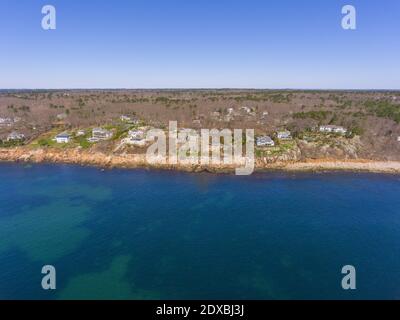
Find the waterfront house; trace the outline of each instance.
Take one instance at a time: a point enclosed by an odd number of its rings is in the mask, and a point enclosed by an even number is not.
[[[269,147],[275,146],[275,142],[270,138],[272,137],[266,136],[261,136],[256,138],[256,144],[258,147],[262,147],[271,146]]]
[[[145,132],[142,130],[130,130],[128,133],[128,137],[133,141],[140,141],[144,139],[145,139]]]
[[[68,133],[64,132],[59,134],[53,139],[58,143],[69,143],[70,141],[70,135]]]
[[[333,130],[333,132],[341,134],[345,134],[347,133],[347,129],[343,127],[339,126],[336,126]]]
[[[80,137],[78,136],[84,136],[86,134],[84,130],[78,130],[76,134],[76,136]]]
[[[292,139],[291,134],[291,132],[286,130],[284,131],[278,131],[277,134],[277,138],[281,140],[288,140]]]
[[[86,139],[88,140],[87,141],[90,143],[94,143],[100,141],[96,138],[90,137]]]
[[[106,140],[110,139],[113,135],[114,134],[110,131],[102,128],[94,128],[92,131],[92,140],[95,141]]]
[[[323,125],[319,127],[319,131],[321,132],[328,133],[334,133],[345,134],[347,133],[347,129],[341,126],[331,125]]]
[[[0,117],[0,126],[12,126],[14,121],[10,118],[4,118]]]
[[[132,116],[122,115],[121,114],[120,119],[123,123],[124,122],[135,125],[139,124],[139,120],[131,117]]]
[[[130,130],[128,133],[128,137],[125,139],[123,139],[123,142],[132,145],[142,146],[146,145],[146,141],[145,132],[146,131],[139,129],[135,130]]]
[[[7,138],[7,141],[21,141],[25,140],[25,135],[20,133],[14,132],[13,132],[9,134]]]

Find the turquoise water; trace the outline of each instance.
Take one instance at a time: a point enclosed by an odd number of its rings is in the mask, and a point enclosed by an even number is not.
[[[309,174],[261,173],[247,177],[138,170],[102,170],[75,166],[0,164],[0,299],[101,299],[105,298],[138,299],[362,299],[400,299],[400,176],[344,173]],[[57,290],[45,292],[41,287],[41,267],[48,264],[57,268]],[[357,269],[357,291],[344,291],[341,287],[341,267],[350,264]]]

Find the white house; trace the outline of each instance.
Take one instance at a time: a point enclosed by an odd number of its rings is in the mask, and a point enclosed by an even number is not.
[[[124,122],[131,124],[138,124],[139,122],[139,120],[131,117],[132,116],[122,115],[121,114],[120,119],[123,123]]]
[[[400,136],[398,136],[397,139],[398,142],[400,142]]]
[[[4,118],[0,117],[0,126],[12,126],[13,122],[14,121],[10,118]]]
[[[256,137],[256,145],[259,147],[272,146],[270,147],[275,146],[275,142],[270,138],[272,137],[266,136]]]
[[[113,134],[111,131],[101,128],[94,128],[92,131],[92,142],[96,141],[105,140],[112,138]]]
[[[57,135],[54,139],[57,143],[69,143],[70,141],[70,135],[68,133],[64,132],[65,133],[61,133]]]
[[[277,138],[283,140],[288,140],[292,139],[291,134],[291,132],[286,130],[284,131],[278,131],[277,134]]]
[[[145,132],[142,130],[130,130],[128,133],[129,138],[134,141],[139,141],[144,139],[145,137]]]
[[[121,121],[124,122],[128,123],[129,124],[135,125],[139,124],[139,120],[130,116],[125,115],[121,115],[120,118]]]
[[[123,140],[123,142],[131,145],[135,145],[142,146],[146,145],[147,139],[146,141],[145,132],[144,130],[137,129],[139,130],[130,130],[128,133],[128,137]]]
[[[85,131],[83,130],[78,130],[76,134],[76,136],[84,136],[85,135]]]
[[[94,143],[100,141],[96,138],[90,137],[86,139],[88,140],[87,141],[91,143]]]
[[[14,132],[13,132],[9,134],[7,138],[7,141],[21,141],[25,140],[25,135],[20,133]]]
[[[335,128],[332,130],[336,133],[342,134],[346,134],[348,130],[346,128],[339,126]]]
[[[329,133],[333,133],[346,134],[347,133],[347,129],[343,127],[334,125],[322,125],[324,126],[320,126],[319,131],[322,132]]]

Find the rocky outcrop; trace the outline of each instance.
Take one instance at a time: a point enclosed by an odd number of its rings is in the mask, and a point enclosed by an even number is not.
[[[355,138],[349,139],[342,137],[338,137],[333,140],[327,141],[315,141],[309,142],[305,140],[298,140],[298,146],[303,159],[308,159],[312,158],[316,159],[325,158],[330,158],[339,160],[348,159],[358,159],[360,151],[363,147],[359,137],[357,135]]]
[[[34,149],[27,147],[18,147],[14,148],[0,149],[0,161],[27,162],[38,163],[45,162],[74,164],[96,166],[108,168],[114,167],[125,168],[149,168],[178,170],[194,172],[204,172],[225,173],[232,172],[243,164],[229,165],[217,165],[213,164],[205,165],[197,165],[181,164],[173,165],[165,163],[149,164],[144,154],[123,154],[113,155],[80,149],[54,149],[50,148]],[[340,170],[363,171],[393,173],[400,174],[400,162],[394,161],[377,161],[361,159],[338,160],[334,158],[328,158],[300,160],[301,154],[300,149],[296,148],[287,153],[273,157],[263,158],[257,158],[255,162],[255,169],[260,170],[316,171],[321,170]]]

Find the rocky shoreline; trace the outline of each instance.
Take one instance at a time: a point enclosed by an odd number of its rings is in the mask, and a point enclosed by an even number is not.
[[[158,164],[150,164],[147,162],[144,154],[127,154],[111,155],[98,152],[87,151],[80,149],[66,149],[62,150],[46,148],[38,149],[34,149],[26,147],[18,147],[14,148],[0,148],[0,161],[5,162],[46,163],[60,163],[81,165],[88,166],[96,166],[104,168],[141,168],[175,170],[193,172],[232,173],[237,166],[231,165],[209,165],[205,166],[197,165],[187,165],[183,164],[173,165],[160,163]],[[383,173],[400,174],[400,161],[379,161],[363,159],[351,160],[319,159],[315,159],[303,161],[283,161],[267,162],[262,159],[256,159],[255,167],[255,171],[272,170],[277,170],[297,172],[302,171],[357,171]]]

